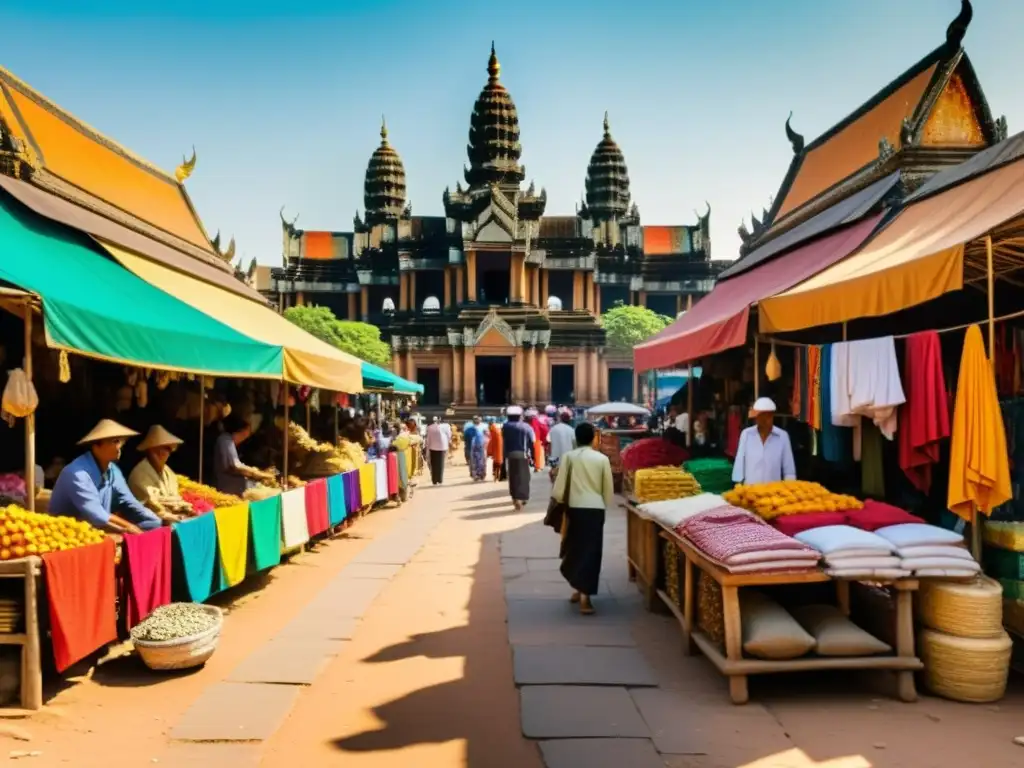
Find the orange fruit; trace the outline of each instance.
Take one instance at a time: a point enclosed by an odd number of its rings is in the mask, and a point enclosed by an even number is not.
[[[11,553],[9,549],[5,548],[0,549],[0,560],[9,560],[11,557]]]
[[[24,534],[20,532],[14,534],[10,537],[12,542],[15,546],[23,544],[25,540]]]
[[[15,546],[12,551],[16,558],[21,558],[25,556],[26,552],[25,548],[22,546]]]

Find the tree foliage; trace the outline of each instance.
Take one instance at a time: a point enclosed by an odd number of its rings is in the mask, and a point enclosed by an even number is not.
[[[389,345],[382,340],[379,328],[366,323],[355,321],[339,320],[327,306],[299,306],[287,309],[284,313],[284,317],[312,335],[341,350],[373,364],[384,367],[390,366],[391,354]]]
[[[645,307],[626,305],[619,301],[613,307],[602,315],[601,322],[606,331],[608,346],[631,349],[638,344],[669,325],[674,319],[655,312]]]

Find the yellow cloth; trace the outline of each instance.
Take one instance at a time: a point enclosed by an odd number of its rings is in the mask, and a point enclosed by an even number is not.
[[[979,327],[975,325],[967,329],[961,361],[952,429],[950,456],[950,475],[948,491],[948,508],[964,519],[971,520],[974,507],[989,516],[993,509],[1012,497],[1008,454],[1004,427],[993,372],[987,356]]]
[[[373,504],[376,498],[376,488],[375,465],[372,463],[366,463],[358,468],[362,506],[368,506]]]
[[[214,510],[218,539],[218,548],[221,566],[221,587],[226,588],[234,586],[241,582],[245,577],[247,561],[249,516],[248,504],[244,503]]]

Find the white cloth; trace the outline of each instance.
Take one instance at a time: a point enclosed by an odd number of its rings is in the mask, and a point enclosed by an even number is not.
[[[839,579],[891,580],[910,577],[910,571],[898,568],[866,569],[851,568],[849,569],[827,569],[826,573],[834,578]]]
[[[734,464],[732,479],[735,483],[754,484],[796,479],[796,470],[792,447],[788,433],[778,427],[773,427],[768,439],[763,442],[756,426],[745,428],[741,433]]]
[[[832,344],[830,377],[831,394],[830,409],[833,426],[854,427],[854,453],[857,460],[860,456],[860,417],[869,417],[887,439],[892,440],[896,432],[898,407],[907,401],[900,378],[893,336]]]
[[[551,447],[550,452],[550,456],[553,460],[557,460],[574,449],[576,446],[574,429],[569,425],[559,421],[548,433],[548,440]]]
[[[962,569],[950,569],[929,568],[918,570],[914,576],[925,578],[953,578],[962,579],[975,578],[977,571]]]
[[[308,529],[305,506],[305,490],[301,488],[286,491],[281,494],[282,514],[282,549],[287,550],[293,549],[302,545],[309,539]]]
[[[433,423],[427,428],[426,441],[428,450],[448,452],[450,443],[450,431],[443,430],[441,423]]]
[[[724,562],[728,565],[739,565],[749,563],[767,563],[777,561],[798,561],[806,563],[815,564],[820,560],[820,553],[802,547],[794,542],[792,549],[769,549],[740,553],[726,558]]]
[[[387,459],[376,459],[372,462],[375,464],[375,489],[376,501],[386,501],[388,498]]]
[[[674,425],[676,429],[685,434],[689,434],[689,413],[683,412],[676,417]]]
[[[728,564],[722,564],[723,568],[731,573],[751,573],[816,570],[817,566],[817,560],[799,559],[786,559],[788,560],[764,561],[738,564],[734,565]]]
[[[920,523],[907,523],[883,527],[876,530],[876,535],[892,543],[897,549],[915,546],[936,545],[950,545],[962,543],[964,538],[961,534],[928,524]]]
[[[899,548],[897,552],[899,556],[906,559],[918,557],[948,557],[957,559],[973,561],[973,557],[969,551],[962,547],[947,545],[926,545]]]
[[[906,567],[897,556],[879,555],[871,557],[836,557],[832,556],[826,557],[825,563],[828,568],[837,569],[849,569],[853,568],[866,569],[878,569]]]
[[[608,457],[588,446],[571,451],[563,456],[552,492],[551,497],[560,501],[565,501],[570,507],[588,509],[606,509],[611,506],[614,493],[613,477]],[[566,479],[571,474],[569,491],[566,495]]]
[[[925,569],[946,569],[970,571],[976,573],[980,571],[980,566],[975,560],[965,560],[947,557],[921,557],[919,558],[910,558],[902,560],[902,567],[909,570],[917,571]]]
[[[696,496],[650,502],[638,505],[638,510],[668,528],[674,528],[682,522],[696,515],[719,507],[726,506],[726,502],[719,494],[703,493]]]
[[[845,525],[834,525],[821,527],[798,533],[793,537],[827,556],[838,556],[845,551],[847,555],[852,551],[871,551],[875,554],[889,554],[895,551],[895,546],[890,542],[875,534]]]

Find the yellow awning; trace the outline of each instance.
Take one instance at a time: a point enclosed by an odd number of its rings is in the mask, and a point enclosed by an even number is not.
[[[282,378],[290,382],[341,392],[358,393],[362,391],[362,361],[312,336],[284,318],[269,307],[161,265],[103,240],[99,243],[127,269],[145,281],[230,327],[258,341],[284,347]]]
[[[965,245],[1024,212],[1024,161],[1020,160],[908,206],[860,251],[789,290],[761,302],[759,306],[760,330],[765,333],[791,331],[866,317],[884,316],[931,300],[945,293],[962,288]]]

